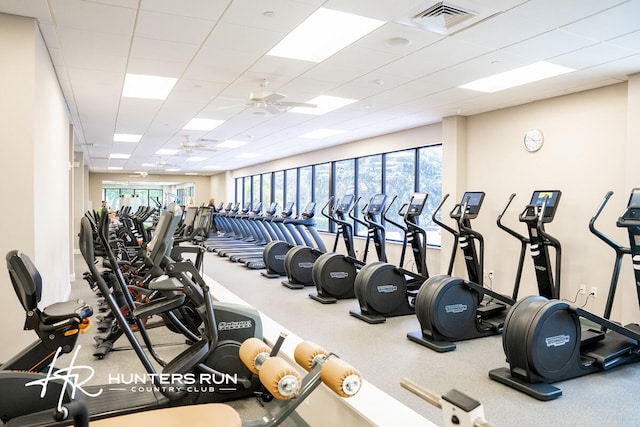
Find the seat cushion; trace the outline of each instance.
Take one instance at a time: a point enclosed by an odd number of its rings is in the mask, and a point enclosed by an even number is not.
[[[72,301],[54,303],[44,308],[41,315],[41,319],[44,324],[49,325],[65,320],[73,318],[78,318],[82,320],[91,316],[93,313],[92,307],[79,298],[78,300]]]
[[[240,416],[232,407],[225,404],[217,403],[208,403],[210,404],[193,405],[165,408],[146,411],[94,421],[91,422],[91,427],[111,427],[134,426],[173,427],[178,426],[201,427],[241,427],[242,423]]]

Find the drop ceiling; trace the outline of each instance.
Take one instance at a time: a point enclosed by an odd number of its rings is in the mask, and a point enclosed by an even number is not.
[[[411,19],[437,1],[381,0],[1,0],[0,12],[36,18],[53,63],[76,130],[75,150],[83,152],[91,172],[107,172],[117,166],[121,172],[165,173],[166,169],[208,175],[353,141],[433,123],[452,115],[470,115],[622,82],[640,69],[640,0],[453,0],[445,5],[469,10],[478,15],[447,31],[435,31]],[[320,6],[385,21],[382,26],[319,63],[268,56],[267,52]],[[458,88],[461,84],[543,60],[577,70],[572,73],[490,94]],[[320,116],[285,111],[274,114],[247,104],[250,93],[261,90],[285,94],[283,101],[306,102],[321,95],[350,98],[358,101]],[[176,85],[164,101],[121,97],[126,73],[178,78]],[[194,117],[225,121],[211,131],[188,131],[182,128]],[[321,128],[342,132],[320,139],[303,138],[304,134]],[[113,142],[115,133],[143,135],[139,142]],[[247,142],[239,147],[215,147],[218,143],[229,140]],[[176,155],[156,155],[159,149],[178,149]],[[108,159],[115,154],[129,154],[129,159]]]

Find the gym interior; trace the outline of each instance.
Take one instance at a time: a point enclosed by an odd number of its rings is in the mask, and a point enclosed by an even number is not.
[[[440,92],[433,88],[424,89],[425,103],[434,107],[423,115],[407,111],[419,124],[395,128],[324,146],[295,141],[296,150],[282,156],[272,152],[233,168],[189,174],[155,171],[144,177],[148,182],[190,182],[190,202],[183,209],[206,207],[212,197],[224,208],[211,216],[207,236],[179,243],[202,255],[202,267],[185,281],[201,275],[217,304],[238,304],[240,312],[258,312],[262,330],[258,335],[271,349],[283,331],[287,333],[280,354],[302,378],[308,374],[295,362],[296,345],[310,340],[348,363],[360,374],[359,394],[345,399],[322,385],[302,401],[260,402],[251,394],[226,401],[246,425],[279,407],[295,408],[282,425],[328,426],[473,425],[481,418],[494,425],[635,425],[640,415],[632,393],[638,380],[640,295],[634,249],[640,242],[635,228],[636,188],[640,187],[640,170],[634,160],[640,152],[640,25],[636,19],[640,2],[614,0],[587,6],[577,1],[563,2],[557,22],[549,9],[555,1],[505,1],[499,14],[443,39],[459,41],[475,32],[495,42],[493,52],[478,48],[476,55],[501,60],[501,56],[531,50],[530,58],[545,59],[567,55],[581,72],[516,87],[466,101],[464,89]],[[112,141],[96,142],[87,137],[103,126],[112,138],[114,131],[133,132],[136,125],[127,121],[125,108],[109,117],[91,116],[102,100],[69,97],[100,74],[108,87],[114,77],[102,68],[115,59],[96,46],[95,57],[84,51],[86,64],[70,64],[65,48],[74,38],[74,31],[53,33],[58,26],[72,28],[81,39],[84,24],[65,22],[59,1],[48,0],[31,10],[17,0],[0,3],[1,114],[2,192],[7,202],[6,219],[0,225],[2,254],[17,250],[29,256],[42,278],[41,309],[54,303],[82,298],[95,308],[93,317],[99,316],[99,298],[83,277],[89,268],[81,246],[83,219],[100,208],[106,181],[131,182],[139,169],[107,170],[108,159],[91,159],[92,144],[111,146]],[[314,221],[335,213],[343,194],[358,196],[362,216],[375,194],[386,194],[385,210],[395,195],[394,218],[410,221],[412,202],[426,198],[428,203],[420,206],[414,238],[442,200],[441,219],[454,233],[434,225],[439,244],[424,238],[424,271],[419,271],[415,246],[403,248],[402,239],[385,239],[386,262],[399,279],[417,285],[402,300],[410,306],[407,313],[383,315],[379,323],[364,321],[351,313],[364,311],[362,294],[324,305],[308,296],[317,291],[313,283],[296,290],[281,284],[288,277],[266,278],[260,271],[218,255],[215,245],[231,233],[224,219],[226,204],[262,203],[264,209],[277,199],[279,216],[287,201],[273,180],[267,192],[254,178],[324,164],[413,151],[438,146],[440,169],[428,173],[439,184],[436,194],[426,192],[412,176],[392,177],[380,171],[380,184],[364,191],[354,180],[349,192],[327,188],[328,200],[295,199],[294,216],[300,216],[307,202],[316,202]],[[440,286],[452,285],[479,309],[488,300],[502,304],[501,323],[483,337],[429,338],[423,346],[408,337],[409,332],[425,339],[426,323],[438,323],[415,314],[427,278]],[[25,322],[25,307],[19,303],[9,274],[3,274],[0,303],[4,325],[0,330],[0,364],[11,360],[37,338]],[[111,373],[134,374],[146,372],[124,335],[104,358],[93,357],[95,327],[78,338],[78,364],[95,370],[94,384],[104,384]],[[392,37],[398,10],[417,12],[429,6],[417,1],[395,2],[395,13],[389,6],[301,0],[269,3],[270,8],[293,7],[299,21],[320,7],[362,14],[371,6],[387,31],[379,37]],[[198,0],[176,12],[171,5],[147,6],[144,1],[74,2],[88,22],[95,22],[97,9],[127,11],[143,29],[145,12],[157,6],[167,24],[173,15],[192,18],[208,9]],[[591,343],[573,342],[573,352],[557,370],[549,351],[566,348],[574,336],[543,321],[558,314],[567,328],[591,327],[600,331]],[[545,297],[556,304],[538,313],[543,319],[525,316],[542,301],[525,297],[541,295],[539,273],[551,269],[558,294]],[[476,288],[458,237],[474,237],[473,231],[482,235],[482,249],[476,239],[481,270]],[[505,349],[508,324],[513,342],[539,324],[545,348]],[[347,253],[337,221],[330,227],[316,226],[326,252]],[[502,30],[500,18],[528,15],[530,19],[508,21],[513,24],[548,19],[546,31],[519,26],[518,43]],[[154,337],[171,358],[186,346],[172,346],[180,334],[173,331]],[[602,361],[596,355],[609,334],[619,334],[619,351]],[[469,80],[462,65],[434,77],[442,85]],[[228,425],[205,405],[189,405],[207,425]],[[252,8],[251,2],[234,0],[215,7],[219,16]],[[435,394],[439,408],[407,389],[407,380]],[[521,243],[497,224],[498,220],[530,243],[541,236],[542,243],[521,253]],[[363,226],[353,240],[356,257],[362,257],[367,241]],[[414,180],[413,192],[398,195],[392,179]],[[484,192],[477,216],[471,216],[469,192]],[[548,375],[515,366],[521,358],[524,364],[550,366]],[[550,256],[544,268],[530,260],[548,248]],[[141,72],[155,60],[144,58],[128,66]],[[538,43],[558,31],[566,44]],[[469,322],[471,330],[485,324],[480,309]],[[146,122],[168,120],[158,108]],[[217,138],[214,131],[195,133],[202,140]],[[2,399],[15,392],[0,381]],[[468,398],[441,398],[454,389]],[[518,296],[508,302],[520,273]],[[168,415],[162,420],[169,425],[184,425]],[[485,1],[464,1],[471,7],[487,6]],[[184,140],[184,130],[177,128],[173,140]],[[172,211],[161,202],[156,215]],[[612,280],[617,264],[616,254],[620,254],[619,276]],[[193,111],[182,111],[183,123],[193,116]],[[16,418],[7,425],[33,425]],[[404,90],[413,92],[421,85],[415,81]],[[616,284],[615,298],[608,300],[612,282]],[[367,259],[377,259],[371,242]],[[213,118],[222,109],[203,110]],[[186,263],[198,263],[191,254],[185,254]],[[442,274],[462,281],[445,283]],[[164,270],[160,277],[183,274]],[[524,225],[528,208],[534,219]],[[104,39],[119,36],[114,28]],[[544,218],[547,209],[553,209],[553,218]],[[228,155],[221,148],[210,156]],[[149,139],[159,129],[149,126]],[[68,366],[71,351],[61,359]],[[609,242],[619,243],[617,253]],[[93,236],[99,247],[97,227]]]

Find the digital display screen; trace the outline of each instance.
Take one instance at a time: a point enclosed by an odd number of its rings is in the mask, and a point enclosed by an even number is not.
[[[386,199],[386,195],[382,194],[376,194],[371,200],[368,210],[370,213],[374,213],[374,214],[382,211],[383,210]]]
[[[541,206],[545,197],[547,197],[547,201],[546,205],[548,208],[552,208],[556,206],[557,200],[559,197],[560,191],[535,191],[532,196],[531,203],[532,205]]]
[[[294,203],[292,202],[287,202],[283,210],[287,212],[289,212],[293,210]]]
[[[640,188],[635,188],[637,189],[633,189],[629,199],[628,206],[626,207],[631,208],[640,208]]]
[[[462,198],[461,205],[467,204],[467,213],[471,215],[477,215],[479,211],[483,201],[485,194],[484,192],[465,192]]]
[[[309,213],[311,213],[315,211],[316,202],[309,202],[306,206],[304,212]]]
[[[339,212],[344,212],[348,211],[355,197],[354,195],[350,194],[348,195],[344,195],[339,204],[337,208],[338,213]]]
[[[416,216],[421,214],[427,198],[427,193],[414,193],[411,203],[409,207],[408,214]]]

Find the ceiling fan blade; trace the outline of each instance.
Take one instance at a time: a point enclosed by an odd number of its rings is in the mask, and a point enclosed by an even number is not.
[[[278,107],[272,104],[267,104],[265,107],[265,108],[269,113],[273,114],[277,114],[283,112]]]
[[[284,101],[286,102],[281,102],[276,104],[276,105],[284,107],[294,107],[313,108],[317,108],[317,104],[306,103],[300,102],[288,102]]]
[[[286,98],[286,95],[279,93],[272,93],[268,95],[261,99],[267,103],[279,103],[277,102],[283,99]]]

